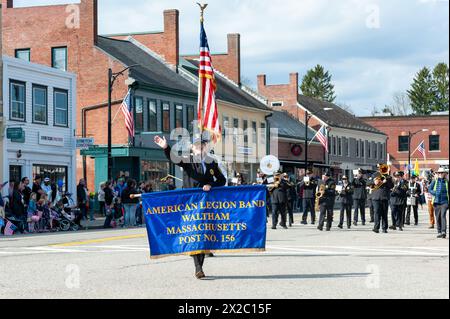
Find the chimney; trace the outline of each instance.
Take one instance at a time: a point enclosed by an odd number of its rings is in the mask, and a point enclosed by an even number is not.
[[[257,77],[257,81],[258,91],[261,92],[263,91],[266,86],[266,75],[258,75]]]
[[[297,97],[298,93],[299,74],[297,73],[290,73],[290,85],[293,90],[295,89],[296,95]]]
[[[241,83],[241,57],[240,38],[240,34],[229,34],[227,35],[228,43],[228,55],[231,60],[232,70],[231,79],[240,85]]]
[[[88,40],[92,43],[97,44],[98,36],[98,0],[81,0],[79,5],[80,11],[80,23],[82,28],[86,28],[88,31],[88,36],[93,36]]]
[[[164,55],[166,61],[176,67],[178,66],[179,60],[179,11],[175,9],[170,10],[164,10],[164,40],[166,48],[166,51]]]

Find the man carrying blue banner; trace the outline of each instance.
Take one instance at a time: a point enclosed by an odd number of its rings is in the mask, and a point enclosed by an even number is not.
[[[155,136],[155,143],[163,149],[169,161],[183,168],[184,175],[183,182],[183,188],[187,189],[194,188],[202,188],[204,192],[209,192],[212,187],[218,187],[226,185],[226,179],[220,170],[217,163],[212,158],[207,156],[208,148],[207,148],[209,140],[202,136],[195,139],[192,148],[192,154],[188,157],[177,157],[175,154],[171,155],[171,148],[164,137]],[[205,253],[203,252],[198,254],[193,254],[196,272],[195,276],[199,279],[204,278],[203,266],[205,257]]]

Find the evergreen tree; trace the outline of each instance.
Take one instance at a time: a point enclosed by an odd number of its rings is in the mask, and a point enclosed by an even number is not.
[[[334,86],[331,82],[332,77],[328,71],[325,71],[323,66],[318,65],[313,69],[309,70],[304,77],[300,88],[303,94],[303,95],[319,99],[323,101],[334,102],[336,98],[334,90]]]
[[[440,112],[449,111],[449,66],[445,63],[440,63],[433,69],[433,84],[435,92],[435,101],[433,111]]]
[[[408,90],[408,95],[411,101],[411,106],[414,112],[419,115],[428,115],[432,113],[434,109],[435,99],[436,101],[432,74],[428,68],[425,67],[419,71],[414,79],[410,90]]]

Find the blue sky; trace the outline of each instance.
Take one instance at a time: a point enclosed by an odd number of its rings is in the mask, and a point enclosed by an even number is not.
[[[242,76],[254,86],[257,74],[267,74],[269,84],[287,83],[289,72],[299,72],[301,78],[308,69],[320,63],[332,73],[338,102],[350,105],[357,115],[368,115],[374,106],[380,108],[392,101],[393,93],[407,91],[416,72],[425,65],[431,67],[440,62],[449,62],[449,0],[242,0],[208,0],[209,6],[206,12],[206,24],[211,50],[215,52],[226,52],[226,33],[241,33]],[[162,10],[175,8],[180,10],[180,42],[182,54],[197,52],[199,27],[198,22],[198,8],[192,0],[135,0],[131,1],[113,0],[99,0],[99,30],[101,34],[158,30],[163,28]],[[80,1],[48,0],[15,0],[16,5],[70,3]]]

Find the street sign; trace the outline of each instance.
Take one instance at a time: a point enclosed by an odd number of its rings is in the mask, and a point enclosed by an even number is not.
[[[87,150],[92,146],[94,145],[94,138],[77,138],[76,141],[76,148],[82,150]]]
[[[24,137],[24,132],[22,128],[7,128],[7,139],[16,140],[22,140]]]

